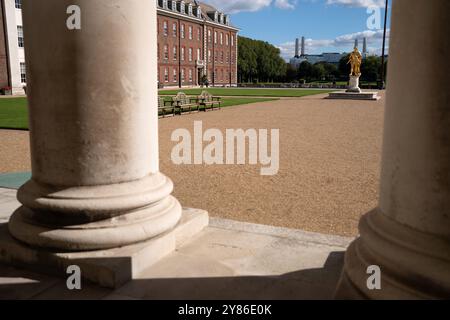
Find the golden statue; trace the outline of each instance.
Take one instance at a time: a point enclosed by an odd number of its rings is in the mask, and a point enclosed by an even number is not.
[[[357,47],[355,47],[353,52],[350,54],[348,63],[347,64],[351,63],[351,71],[350,76],[360,76],[361,74],[361,72],[362,56]]]

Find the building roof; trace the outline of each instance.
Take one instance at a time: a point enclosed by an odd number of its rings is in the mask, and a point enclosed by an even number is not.
[[[201,2],[196,0],[172,0],[167,0],[167,4],[171,6],[166,9],[164,9],[162,5],[163,1],[161,0],[156,0],[158,4],[159,9],[166,11],[167,9],[167,13],[174,12],[171,8],[172,2],[179,3],[182,1],[187,5],[191,4],[195,8],[201,8],[201,19],[206,22],[218,24],[234,29],[238,29],[230,23],[229,19],[229,15],[219,11],[218,9],[210,5]],[[222,15],[224,20],[220,21],[220,19],[215,21],[214,16],[217,12],[219,19]],[[176,14],[187,14],[184,12],[179,12],[177,9]],[[190,18],[199,19],[199,18],[195,16],[191,16]]]

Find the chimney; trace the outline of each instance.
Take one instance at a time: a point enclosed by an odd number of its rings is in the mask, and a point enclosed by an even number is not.
[[[299,40],[300,39],[296,38],[295,47],[295,57],[298,58],[299,56],[299,49],[300,51],[299,44]]]
[[[305,56],[305,37],[302,37],[301,48],[301,56]]]
[[[367,38],[364,37],[363,42],[363,55],[364,57],[367,53]]]
[[[359,44],[358,39],[355,39],[355,43],[354,47],[357,48],[359,47]]]

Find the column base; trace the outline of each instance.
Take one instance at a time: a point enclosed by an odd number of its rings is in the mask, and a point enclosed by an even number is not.
[[[98,285],[109,288],[117,288],[131,280],[140,273],[157,262],[203,230],[209,223],[208,212],[197,209],[184,209],[180,221],[175,228],[150,240],[136,244],[113,249],[81,252],[58,252],[30,247],[14,239],[10,234],[6,224],[0,226],[0,262],[35,271],[67,278],[66,270],[68,266],[73,265],[80,266],[83,279]]]
[[[371,299],[384,300],[413,299],[448,299],[450,295],[450,240],[423,233],[403,225],[391,219],[378,210],[374,210],[362,218],[360,225],[361,238],[352,243],[346,254],[344,270],[335,295],[337,299]],[[381,268],[381,290],[370,290],[367,285],[367,281],[371,275],[367,273],[367,268],[374,265]]]
[[[84,251],[103,250],[126,246],[145,241],[164,233],[176,226],[181,216],[182,208],[179,202],[170,195],[173,189],[172,181],[159,172],[136,181],[132,181],[118,184],[93,186],[67,187],[61,188],[40,184],[32,179],[18,190],[18,200],[24,205],[12,215],[9,224],[9,231],[14,238],[32,247],[36,247],[58,251]]]

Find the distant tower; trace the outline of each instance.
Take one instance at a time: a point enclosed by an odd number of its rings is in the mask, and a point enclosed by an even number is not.
[[[367,38],[364,37],[363,42],[363,57],[366,57],[367,55]]]
[[[299,57],[300,47],[299,49],[300,43],[299,45],[299,40],[300,39],[296,38],[295,47],[295,58],[298,58]]]
[[[354,47],[357,48],[359,47],[359,44],[358,39],[355,39],[355,42]]]
[[[301,55],[302,57],[305,56],[305,37],[302,37],[301,46]]]

